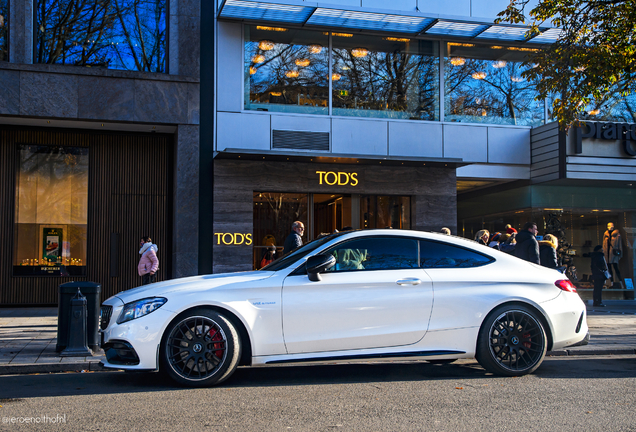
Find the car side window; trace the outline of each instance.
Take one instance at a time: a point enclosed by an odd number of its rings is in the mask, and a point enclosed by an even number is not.
[[[464,248],[446,243],[423,240],[420,243],[420,264],[422,268],[469,268],[482,266],[494,262],[493,258]]]
[[[337,245],[324,252],[333,255],[336,259],[336,264],[329,271],[333,272],[350,271],[394,269],[418,268],[418,244],[417,240],[407,238],[383,237],[376,237],[351,240]]]

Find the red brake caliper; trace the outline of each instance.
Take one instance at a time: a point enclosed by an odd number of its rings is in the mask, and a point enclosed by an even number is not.
[[[209,331],[209,334],[213,342],[218,342],[213,344],[213,348],[217,349],[221,349],[223,348],[222,343],[223,339],[220,332],[216,330],[212,327]],[[214,355],[220,359],[221,358],[222,358],[223,353],[222,349],[221,351],[215,351]]]

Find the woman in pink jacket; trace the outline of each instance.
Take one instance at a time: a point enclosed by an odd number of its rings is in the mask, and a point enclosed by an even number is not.
[[[146,236],[141,237],[139,253],[141,256],[138,266],[138,273],[142,278],[142,285],[144,285],[156,282],[156,275],[159,265],[159,261],[156,254],[158,247],[152,243],[150,237]]]

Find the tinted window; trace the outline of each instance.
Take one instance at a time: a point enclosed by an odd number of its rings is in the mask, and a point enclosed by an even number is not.
[[[476,267],[484,265],[494,261],[492,258],[470,250],[445,243],[429,241],[420,241],[420,257],[421,267],[426,268],[463,268]]]
[[[277,271],[286,268],[297,261],[303,256],[307,255],[324,244],[345,233],[337,233],[313,241],[297,249],[264,267],[260,270],[269,271]]]
[[[339,244],[325,252],[333,254],[336,258],[336,265],[329,271],[346,271],[391,269],[418,268],[418,245],[416,240],[405,238],[375,238],[370,238],[358,239]]]

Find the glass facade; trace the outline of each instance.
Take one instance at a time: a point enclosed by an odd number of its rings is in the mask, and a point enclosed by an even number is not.
[[[103,1],[59,0],[35,0],[34,4],[36,22],[34,63],[59,64],[152,72],[167,72],[166,61],[166,0],[125,0]]]
[[[346,116],[425,120],[439,120],[439,60],[437,42],[405,38],[368,36],[334,33],[333,38],[333,63],[332,84],[333,115]]]
[[[360,228],[383,228],[410,229],[410,197],[406,196],[382,196],[362,195],[360,202],[361,213],[360,216]]]
[[[245,86],[244,107],[248,110],[270,111],[313,114],[328,114],[328,78],[329,62],[328,36],[321,32],[307,31],[259,26],[245,26]]]
[[[520,75],[529,67],[523,64],[534,48],[451,42],[443,42],[444,54],[439,53],[440,42],[413,38],[299,30],[288,28],[246,25],[244,53],[244,109],[249,110],[375,118],[476,123],[524,126],[537,126],[545,123],[546,109],[544,101],[534,100],[539,95],[533,86]],[[440,106],[441,85],[445,91],[443,113]],[[440,75],[442,59],[444,75]]]
[[[521,75],[527,67],[522,64],[531,48],[508,47],[480,44],[447,42],[445,46],[444,72],[445,94],[445,121],[530,126],[542,125],[545,116],[544,103],[535,99],[538,93]]]
[[[26,145],[20,145],[19,150],[19,165],[16,181],[13,264],[15,276],[35,276],[39,275],[60,276],[77,276],[86,275],[87,226],[88,208],[88,165],[89,161],[88,148]]]
[[[0,0],[0,61],[8,61],[8,27],[9,7],[8,0]]]
[[[580,118],[584,120],[600,121],[619,122],[636,123],[636,94],[632,94],[627,96],[623,96],[617,91],[602,100],[595,101],[588,106],[584,115]]]

